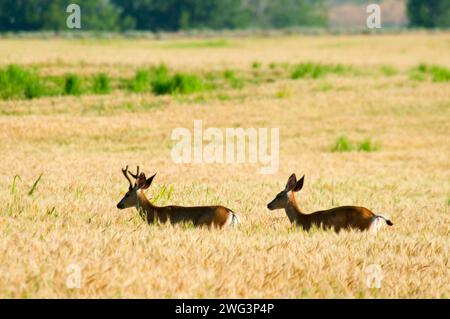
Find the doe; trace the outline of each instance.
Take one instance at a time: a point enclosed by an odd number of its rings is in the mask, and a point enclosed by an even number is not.
[[[346,206],[336,207],[331,209],[319,211],[309,214],[303,214],[297,204],[294,194],[302,189],[304,181],[304,175],[298,182],[294,173],[289,178],[287,183],[285,189],[280,192],[276,196],[267,206],[269,210],[284,209],[291,223],[301,227],[305,230],[309,230],[313,226],[326,229],[333,228],[337,233],[342,229],[350,229],[369,230],[375,233],[381,226],[381,221],[383,220],[390,226],[394,225],[389,219],[381,215],[377,215],[365,207],[351,206]]]

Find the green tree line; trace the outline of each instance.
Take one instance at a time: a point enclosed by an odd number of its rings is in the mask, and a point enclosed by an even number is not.
[[[77,3],[81,8],[82,29],[87,30],[119,31],[130,30],[170,31],[207,28],[208,29],[280,28],[295,26],[304,26],[323,27],[327,25],[328,7],[338,0],[132,0],[0,0],[0,31],[15,31],[66,30],[66,20],[68,15],[65,8],[71,3]],[[450,27],[450,0],[407,0],[407,12],[412,26],[429,27]]]
[[[439,27],[446,28],[450,27],[450,0],[409,0],[407,4],[407,13],[411,24],[427,28],[434,28]]]
[[[298,26],[325,26],[327,21],[326,0],[180,0],[45,0],[0,0],[0,31],[8,31],[65,30],[67,17],[66,8],[69,4],[74,3],[80,5],[81,13],[82,29],[116,31],[133,30],[170,31],[205,28],[212,29],[229,29],[259,27],[264,28]]]

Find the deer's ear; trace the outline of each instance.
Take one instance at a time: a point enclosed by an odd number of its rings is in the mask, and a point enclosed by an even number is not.
[[[146,182],[146,178],[144,173],[141,173],[136,180],[136,185],[138,189],[142,188],[142,186],[143,188]]]
[[[287,191],[291,191],[296,185],[297,180],[296,179],[296,175],[294,174],[292,174],[289,178],[286,185],[285,190]]]
[[[304,174],[301,179],[297,181],[297,182],[293,190],[295,192],[297,192],[301,190],[303,186],[304,182],[304,176],[305,178]]]
[[[153,180],[156,175],[156,172],[154,175],[147,179],[145,183],[142,187],[142,189],[146,189],[151,185]]]

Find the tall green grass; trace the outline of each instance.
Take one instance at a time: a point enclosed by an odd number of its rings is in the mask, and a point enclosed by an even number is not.
[[[117,89],[126,90],[136,93],[144,93],[151,92],[158,95],[188,94],[213,89],[240,89],[247,83],[255,84],[273,82],[278,78],[283,79],[315,79],[322,78],[329,74],[343,75],[352,74],[361,74],[360,70],[347,65],[335,64],[325,64],[308,62],[300,63],[295,65],[270,63],[269,72],[263,72],[261,62],[255,61],[252,65],[251,76],[245,74],[238,76],[238,70],[227,69],[223,71],[214,71],[202,73],[172,72],[165,64],[137,70],[133,78],[123,79],[112,79],[106,74],[102,73],[92,76],[82,76],[75,74],[68,74],[64,76],[40,76],[34,68],[28,68],[16,65],[10,65],[0,69],[0,99],[30,99],[43,96],[62,95],[80,95],[86,93],[107,94],[112,91],[111,82],[119,80],[122,84]],[[417,80],[423,80],[430,79],[434,82],[445,82],[450,81],[450,70],[444,67],[435,65],[421,64],[408,72],[411,78]],[[389,66],[381,66],[380,73],[385,76],[391,76],[397,74],[397,70]],[[322,91],[330,90],[331,86],[325,84],[318,89]],[[284,93],[280,92],[279,98],[285,97]]]
[[[111,89],[110,86],[110,82],[109,78],[106,74],[102,73],[94,77],[93,92],[97,94],[106,94],[110,93]]]
[[[433,82],[446,82],[450,81],[450,70],[446,68],[441,66],[434,65],[430,67],[428,72],[431,74]]]
[[[178,72],[174,74],[170,74],[168,67],[161,63],[159,66],[148,69],[142,69],[137,71],[134,78],[129,81],[128,89],[133,92],[148,92],[150,91],[157,95],[174,94],[187,94],[202,91],[206,86],[203,80],[197,75],[188,73]]]
[[[65,76],[65,78],[63,94],[68,95],[81,95],[84,91],[82,85],[82,79],[77,75],[73,74],[69,74]]]
[[[359,143],[357,150],[363,152],[371,152],[378,151],[380,148],[380,146],[376,143],[369,139],[365,139]]]
[[[194,74],[182,73],[176,73],[171,80],[171,89],[168,93],[173,93],[186,94],[198,92],[204,90],[206,86],[200,78],[200,77]]]
[[[379,144],[375,143],[370,139],[366,139],[360,142],[352,142],[346,135],[340,135],[336,140],[332,146],[331,150],[334,152],[349,152],[353,151],[366,152],[371,152],[378,151],[380,148]]]
[[[128,89],[132,92],[139,93],[146,92],[150,90],[150,80],[151,76],[149,71],[147,70],[138,70],[135,75],[133,79],[131,79],[128,83]]]
[[[38,74],[33,70],[26,69],[17,65],[10,65],[5,68],[0,69],[0,99],[31,99],[46,95],[45,87],[44,87]]]
[[[430,79],[434,82],[446,82],[450,81],[450,69],[442,66],[434,65],[430,65],[422,63],[410,70],[410,74],[409,75],[412,80],[421,81],[426,79]]]
[[[171,76],[164,77],[160,76],[156,78],[152,81],[152,89],[153,93],[157,95],[170,94],[187,94],[201,91],[205,88],[205,84],[203,82],[198,76],[194,74],[182,73],[177,73]]]
[[[340,64],[334,65],[322,64],[307,62],[294,65],[290,74],[290,78],[293,79],[310,78],[315,79],[320,78],[328,74],[337,74],[341,75],[349,73],[352,69],[350,67],[341,65]]]
[[[170,75],[168,68],[163,64],[158,67],[154,69],[152,75],[151,84],[152,92],[157,95],[172,94],[187,94],[197,92],[204,90],[207,87],[200,77],[194,74],[178,72],[172,75]]]
[[[332,151],[335,152],[348,152],[353,151],[354,148],[352,144],[349,139],[345,136],[339,136],[332,147]]]
[[[169,74],[169,70],[167,66],[164,64],[160,64],[160,65],[152,69],[151,91],[155,94],[160,95],[167,94],[171,93],[171,78]]]
[[[58,76],[45,77],[41,77],[32,69],[28,69],[15,65],[11,65],[0,70],[0,99],[29,99],[42,96],[55,95],[74,95],[78,96],[87,92],[92,92],[96,94],[107,94],[111,92],[110,78],[106,74],[102,73],[95,76],[91,79],[74,74],[68,74],[62,77]],[[170,75],[169,69],[163,63],[161,65],[147,69],[141,69],[137,71],[132,79],[126,80],[125,88],[130,91],[135,93],[148,92],[152,92],[157,95],[170,94],[187,94],[202,91],[208,87],[207,83],[198,75],[191,73],[178,72]],[[238,87],[242,85],[241,81],[232,73],[228,73],[227,79],[233,87]]]

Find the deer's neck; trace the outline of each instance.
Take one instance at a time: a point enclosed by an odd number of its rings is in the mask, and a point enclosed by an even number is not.
[[[306,225],[308,221],[307,220],[307,215],[303,214],[298,206],[293,192],[291,192],[289,196],[289,200],[287,206],[285,207],[285,211],[289,219],[292,224],[295,223],[301,225]]]
[[[142,190],[138,190],[138,201],[136,205],[136,210],[137,208],[138,212],[143,219],[148,222],[152,222],[155,220],[157,209],[158,207],[154,206],[147,198]]]

